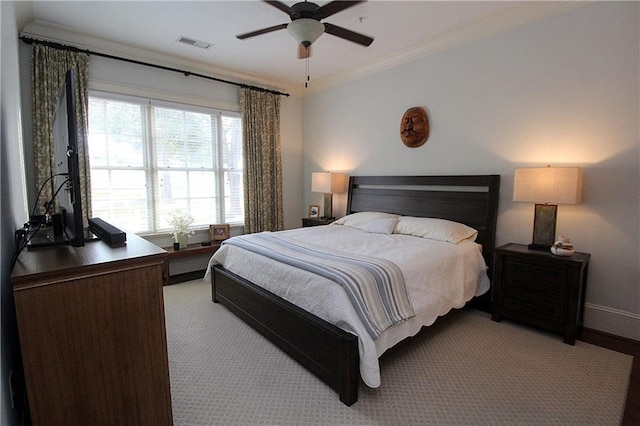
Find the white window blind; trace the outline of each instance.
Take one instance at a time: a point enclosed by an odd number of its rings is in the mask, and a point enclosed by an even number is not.
[[[169,213],[177,208],[188,212],[196,219],[192,227],[205,226],[214,223],[242,223],[244,219],[243,206],[241,121],[238,113],[153,101],[118,95],[113,96],[91,93],[89,101],[89,149],[93,216],[100,217],[116,226],[139,233],[151,233],[170,232]]]

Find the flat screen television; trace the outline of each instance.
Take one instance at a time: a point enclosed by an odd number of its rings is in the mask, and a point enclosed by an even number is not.
[[[84,226],[82,211],[79,168],[78,164],[76,111],[75,82],[74,72],[70,69],[66,73],[64,82],[60,89],[54,114],[53,129],[55,167],[52,171],[56,189],[60,188],[56,195],[56,203],[62,218],[63,236],[66,242],[74,246],[83,246],[85,241]]]

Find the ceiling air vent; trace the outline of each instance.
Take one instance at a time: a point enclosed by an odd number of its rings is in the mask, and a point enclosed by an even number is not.
[[[179,42],[204,49],[207,49],[213,44],[183,36],[181,36],[176,40]]]

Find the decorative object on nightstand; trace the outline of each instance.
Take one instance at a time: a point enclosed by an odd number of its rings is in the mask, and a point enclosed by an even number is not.
[[[302,221],[302,226],[305,227],[328,225],[334,221],[334,219],[324,218],[303,218]]]
[[[581,202],[582,188],[582,169],[578,167],[552,167],[548,166],[541,168],[519,168],[515,170],[513,201],[535,202],[535,209],[533,233],[533,238],[529,248],[539,250],[549,250],[554,242],[556,228],[557,204],[577,204]]]
[[[342,173],[324,172],[312,172],[312,192],[324,192],[324,214],[323,218],[333,218],[332,205],[332,197],[334,193],[342,193],[346,192],[348,182],[347,175]]]
[[[569,237],[565,236],[558,236],[557,240],[553,245],[550,250],[554,255],[561,256],[574,256],[575,252],[574,248],[571,242]]]
[[[531,250],[525,245],[510,243],[495,249],[495,259],[492,320],[498,321],[506,317],[562,334],[564,342],[573,345],[582,325],[584,309],[588,265],[591,254],[575,252],[571,257],[558,257],[547,251]]]
[[[309,213],[308,217],[311,219],[319,219],[319,211],[320,209],[318,205],[310,205],[309,208]]]

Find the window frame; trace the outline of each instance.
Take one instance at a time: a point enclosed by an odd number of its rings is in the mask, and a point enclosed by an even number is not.
[[[244,165],[239,169],[225,168],[222,152],[223,144],[223,130],[222,122],[224,116],[237,118],[242,120],[239,106],[223,102],[212,102],[206,99],[168,93],[164,93],[152,91],[156,97],[125,93],[121,90],[115,90],[111,85],[105,84],[110,89],[90,87],[88,99],[96,98],[114,101],[131,103],[144,107],[144,120],[145,118],[143,149],[143,165],[134,167],[102,166],[95,167],[100,170],[129,170],[138,169],[145,173],[147,204],[147,211],[150,216],[149,221],[151,229],[136,231],[137,234],[146,236],[161,235],[170,232],[170,228],[160,227],[157,198],[159,181],[157,177],[164,168],[158,166],[157,152],[153,134],[154,128],[154,108],[165,108],[211,115],[217,117],[215,141],[214,147],[216,163],[212,170],[216,175],[215,201],[216,213],[219,223],[227,223],[233,226],[244,226],[244,219],[227,221],[226,212],[225,175],[229,172],[242,173]],[[200,223],[193,226],[193,230],[208,229],[209,224]],[[195,168],[188,168],[184,170],[195,171]],[[147,90],[143,90],[143,94],[149,94]],[[115,88],[122,89],[116,84]],[[90,170],[94,167],[90,163]],[[131,91],[127,86],[126,91]],[[227,107],[222,109],[220,105]]]

